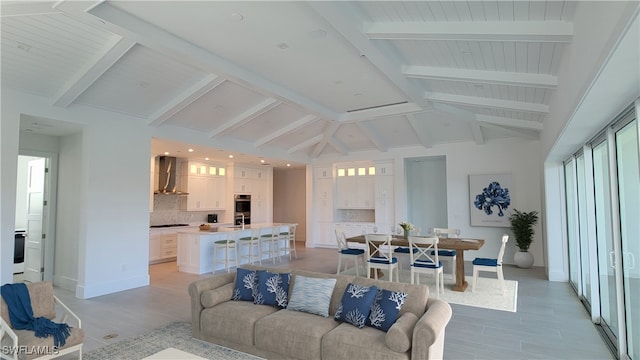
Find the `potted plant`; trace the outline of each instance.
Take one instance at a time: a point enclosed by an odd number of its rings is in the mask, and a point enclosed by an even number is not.
[[[516,244],[520,251],[514,255],[514,261],[517,266],[523,268],[529,268],[533,265],[534,259],[532,254],[528,250],[533,240],[533,236],[534,232],[533,227],[538,221],[538,212],[536,211],[525,212],[514,209],[514,212],[510,215],[509,220],[511,225],[511,229],[515,237]]]
[[[402,222],[398,224],[401,226],[404,231],[404,237],[407,238],[408,238],[409,235],[411,230],[414,230],[414,225],[410,223],[406,222]]]

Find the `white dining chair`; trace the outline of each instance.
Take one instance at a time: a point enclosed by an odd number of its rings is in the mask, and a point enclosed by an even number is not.
[[[350,248],[347,242],[344,228],[340,227],[336,227],[335,232],[335,237],[337,242],[338,248],[338,264],[337,275],[339,275],[341,271],[347,270],[347,261],[352,260],[355,262],[355,266],[356,276],[359,276],[359,260],[361,259],[364,267],[365,255],[364,257],[365,250],[361,249],[354,248]],[[343,260],[345,260],[344,266],[344,270],[341,270]]]
[[[438,254],[441,261],[443,261],[450,264],[451,271],[451,275],[455,280],[456,274],[456,262],[457,254],[456,250],[440,249]],[[443,237],[450,238],[458,238],[460,234],[460,229],[450,228],[434,228],[433,231],[434,235],[439,238]]]
[[[365,249],[367,268],[367,277],[370,277],[372,269],[378,270],[376,269],[387,270],[389,273],[389,281],[393,281],[393,270],[396,269],[396,281],[399,282],[398,259],[393,256],[393,248],[391,244],[392,239],[392,235],[365,234],[366,247]],[[378,277],[377,271],[374,271],[375,279],[379,278]]]
[[[410,255],[411,275],[411,284],[419,284],[419,274],[424,273],[434,275],[436,288],[436,297],[439,298],[440,293],[444,293],[444,287],[443,266],[439,259],[438,245],[439,241],[439,237],[431,237],[409,236]]]
[[[477,281],[478,276],[480,271],[488,272],[492,272],[496,273],[502,290],[503,295],[505,292],[505,284],[502,266],[503,258],[504,253],[506,244],[508,241],[509,235],[505,233],[502,237],[502,243],[497,258],[477,258],[473,260],[473,273],[472,292],[474,292],[476,287]]]

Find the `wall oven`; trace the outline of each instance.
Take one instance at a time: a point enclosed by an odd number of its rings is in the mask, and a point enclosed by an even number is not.
[[[251,218],[251,195],[243,194],[236,194],[234,198],[235,198],[235,225],[241,225],[244,219],[244,224],[251,224],[250,216]]]

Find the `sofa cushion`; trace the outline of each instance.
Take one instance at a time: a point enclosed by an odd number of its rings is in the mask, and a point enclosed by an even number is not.
[[[411,348],[413,332],[415,326],[419,319],[412,313],[406,313],[396,320],[396,321],[388,330],[385,337],[385,344],[391,349],[397,352],[406,352]]]
[[[257,282],[257,274],[256,270],[246,269],[242,268],[238,268],[236,272],[236,278],[234,290],[232,300],[250,301],[254,301],[254,295],[256,290]]]
[[[256,322],[255,329],[255,344],[257,348],[281,354],[287,358],[310,359],[321,359],[321,345],[324,335],[339,325],[338,323],[331,318],[313,315],[306,313],[284,309],[263,318]],[[348,325],[353,331],[356,330],[353,326]]]
[[[361,329],[356,329],[352,326],[348,324],[342,324],[332,330],[323,337],[322,342],[322,359],[410,359],[411,352],[395,352],[385,345],[385,333],[372,327],[365,327]]]
[[[334,289],[331,299],[329,310],[329,313],[331,316],[335,314],[341,302],[341,298],[348,284],[352,282],[356,277],[353,275],[340,275],[320,273],[308,271],[303,270],[293,269],[290,287],[290,294],[289,298],[291,298],[291,294],[295,283],[296,275],[302,275],[307,277],[318,278],[329,278],[336,279],[336,283]]]
[[[306,312],[327,317],[329,316],[329,308],[336,281],[336,278],[313,278],[297,275],[293,287],[291,298],[286,309],[292,310]]]
[[[201,333],[204,338],[217,338],[245,345],[254,346],[254,326],[257,321],[266,316],[279,310],[272,306],[260,305],[256,305],[252,302],[238,301],[228,301],[211,308],[204,309],[201,314]]]
[[[341,303],[333,318],[338,321],[343,321],[353,325],[359,328],[363,328],[365,325],[375,298],[378,292],[378,288],[375,286],[362,286],[349,283],[342,297]]]
[[[372,305],[370,314],[366,322],[367,325],[377,328],[386,332],[395,322],[398,317],[398,315],[405,302],[408,294],[404,292],[399,292],[380,289],[376,295]]]
[[[203,307],[207,308],[212,307],[220,303],[227,301],[232,298],[236,284],[230,283],[217,288],[208,290],[202,292],[201,297],[201,302]]]
[[[429,296],[429,289],[427,285],[423,284],[413,284],[401,283],[377,280],[360,277],[353,279],[353,283],[366,286],[375,285],[379,288],[392,291],[405,292],[407,293],[407,298],[399,314],[400,316],[406,312],[411,312],[419,318],[425,313],[426,308]]]
[[[290,278],[290,273],[274,273],[267,271],[260,271],[258,274],[258,280],[256,292],[254,300],[254,304],[260,304],[276,306],[280,308],[286,308],[288,301],[288,293]]]

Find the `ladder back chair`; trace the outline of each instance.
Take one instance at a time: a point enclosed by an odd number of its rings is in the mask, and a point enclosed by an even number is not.
[[[434,275],[435,279],[437,299],[442,291],[444,295],[444,286],[443,267],[439,257],[438,245],[439,241],[439,237],[428,237],[410,236],[409,238],[411,266],[411,284],[415,283],[419,284],[419,274],[424,273]]]
[[[347,242],[344,228],[340,227],[336,227],[335,232],[335,236],[338,247],[338,264],[337,275],[339,275],[341,271],[347,270],[347,260],[354,260],[355,264],[356,276],[359,276],[359,260],[361,259],[364,267],[364,262],[365,258],[364,255],[365,251],[361,249],[351,248],[349,247]],[[343,258],[345,260],[344,269],[341,270],[342,266],[342,262]]]
[[[371,269],[387,270],[389,273],[389,281],[393,281],[393,271],[395,268],[396,274],[396,281],[399,282],[399,278],[398,259],[393,256],[393,248],[391,244],[392,236],[390,235],[366,234],[365,237],[367,245],[365,249],[367,268],[367,277],[370,277],[371,273]],[[375,270],[375,279],[378,279],[378,274]]]
[[[450,263],[452,277],[455,279],[456,275],[456,258],[457,254],[456,250],[440,249],[438,254],[441,261],[446,261],[444,262]],[[460,234],[460,229],[450,228],[434,228],[433,232],[436,237],[458,238]]]

